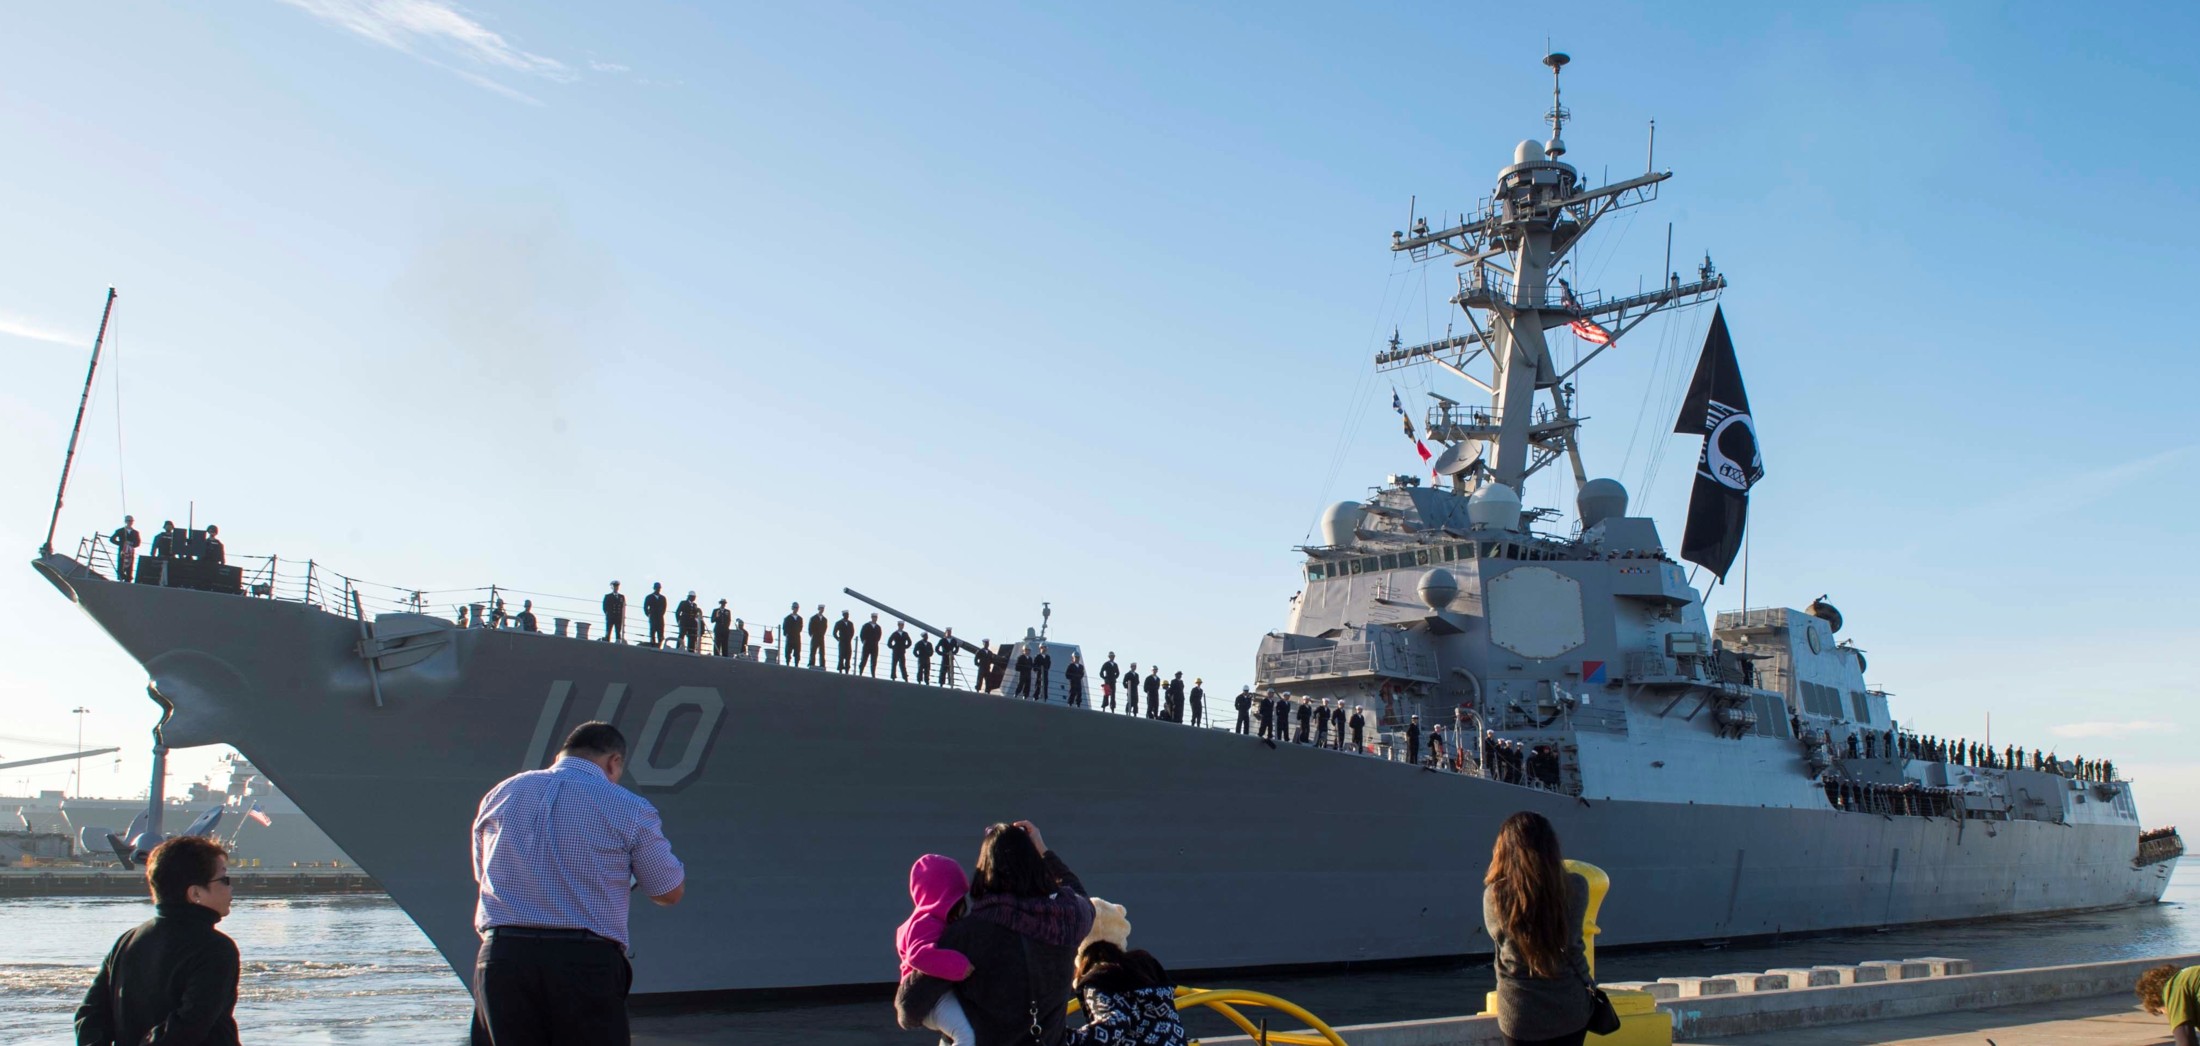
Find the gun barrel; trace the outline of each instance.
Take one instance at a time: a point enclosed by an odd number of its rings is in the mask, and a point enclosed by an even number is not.
[[[946,636],[943,631],[906,613],[872,598],[851,588],[843,587],[843,593],[907,623],[916,627],[921,631],[939,638],[944,643],[954,643],[958,648],[975,653],[981,652],[980,648],[957,637]]]

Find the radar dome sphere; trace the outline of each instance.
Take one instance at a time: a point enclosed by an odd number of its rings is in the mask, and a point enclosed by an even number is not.
[[[1577,497],[1577,512],[1584,530],[1591,528],[1608,519],[1625,515],[1628,503],[1628,493],[1618,481],[1607,478],[1597,478],[1584,483]]]
[[[1532,139],[1528,139],[1520,142],[1515,151],[1515,164],[1543,161],[1548,158],[1541,144]]]
[[[1333,504],[1323,512],[1320,522],[1320,527],[1326,544],[1335,547],[1349,546],[1353,543],[1356,530],[1364,517],[1363,507],[1358,502],[1347,500]]]
[[[1418,594],[1423,603],[1431,609],[1440,611],[1446,609],[1458,596],[1460,587],[1456,578],[1447,568],[1435,568],[1422,577],[1417,586]]]
[[[1516,528],[1520,522],[1521,503],[1518,493],[1501,483],[1492,483],[1485,486],[1469,499],[1468,514],[1470,522],[1476,525],[1508,529]]]

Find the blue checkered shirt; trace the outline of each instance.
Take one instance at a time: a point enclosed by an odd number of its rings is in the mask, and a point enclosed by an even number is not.
[[[648,896],[662,896],[684,883],[684,869],[665,839],[659,814],[649,801],[611,781],[599,766],[583,758],[566,755],[546,770],[523,772],[500,783],[483,798],[472,827],[472,865],[479,893],[474,925],[478,931],[505,926],[585,929],[628,946],[629,877]]]

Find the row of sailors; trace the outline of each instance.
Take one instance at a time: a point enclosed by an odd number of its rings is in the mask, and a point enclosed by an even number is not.
[[[1882,751],[1900,758],[1947,762],[1956,765],[1995,769],[2025,769],[2058,774],[2072,779],[2096,782],[2110,782],[2116,779],[2112,761],[2077,758],[2065,762],[2054,753],[2008,745],[2001,749],[1960,738],[1951,740],[1890,729],[1850,734],[1846,742],[1850,758],[1877,758]],[[1802,736],[1800,717],[1793,717],[1798,737]]]
[[[1829,801],[1836,808],[1843,811],[1927,817],[1951,815],[1954,809],[1955,790],[1909,782],[1899,786],[1870,782],[1849,781],[1829,775],[1823,780]]]

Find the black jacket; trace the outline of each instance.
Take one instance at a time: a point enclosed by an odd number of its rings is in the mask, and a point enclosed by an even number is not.
[[[794,639],[799,639],[803,626],[803,618],[797,613],[790,613],[782,622],[782,630],[785,636]]]
[[[859,638],[861,646],[868,650],[876,650],[883,633],[881,626],[874,622],[867,622],[859,629]]]
[[[654,591],[645,597],[643,604],[645,616],[652,620],[662,620],[666,614],[667,600],[660,592]]]
[[[220,916],[211,909],[195,904],[158,904],[155,918],[121,935],[107,956],[74,1017],[79,1046],[234,1046],[239,1040],[233,1013],[238,991],[240,964],[235,942],[214,928]]]
[[[845,617],[833,623],[832,628],[832,636],[841,647],[846,647],[850,644],[855,632],[854,626],[851,620]],[[813,632],[817,631],[813,623]]]
[[[1099,675],[1103,682],[1110,683],[1116,682],[1121,677],[1121,671],[1116,661],[1111,659],[1104,663],[1099,671]]]
[[[898,629],[887,638],[887,647],[898,655],[906,651],[913,644],[906,630]]]

